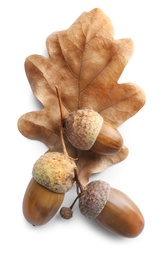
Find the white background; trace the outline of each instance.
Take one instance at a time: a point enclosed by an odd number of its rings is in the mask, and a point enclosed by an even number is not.
[[[0,84],[1,155],[0,166],[0,203],[1,207],[0,218],[0,258],[5,260],[14,259],[34,260],[55,259],[94,259],[98,260],[106,258],[116,260],[125,259],[129,260],[154,259],[167,259],[166,237],[167,227],[167,183],[166,178],[167,174],[166,151],[167,140],[166,135],[167,130],[166,123],[167,101],[166,94],[167,84],[166,79],[167,67],[166,63],[167,59],[167,9],[165,0],[142,0],[138,1],[130,0],[95,0],[74,1],[62,0],[33,1],[8,0],[0,2],[0,73],[1,77]],[[69,221],[61,219],[58,213],[48,224],[41,227],[34,227],[25,221],[22,212],[22,201],[24,193],[31,176],[32,166],[36,159],[48,149],[41,143],[27,139],[21,135],[17,128],[17,120],[23,114],[32,110],[39,109],[39,104],[33,95],[24,71],[24,61],[27,56],[35,53],[44,55],[46,53],[45,42],[46,37],[54,31],[66,29],[74,22],[83,11],[89,11],[96,7],[101,8],[106,15],[110,17],[115,29],[115,39],[124,38],[132,38],[135,47],[133,55],[120,78],[120,82],[132,82],[138,84],[145,91],[147,99],[146,105],[133,117],[128,120],[120,127],[120,131],[129,150],[129,156],[122,162],[93,177],[95,179],[102,179],[109,182],[111,186],[121,190],[131,197],[141,210],[145,219],[145,229],[138,237],[132,239],[117,237],[107,233],[89,220],[87,220],[79,213],[77,204],[74,208],[74,217]],[[72,189],[67,195],[63,205],[66,206],[70,205],[74,197]]]

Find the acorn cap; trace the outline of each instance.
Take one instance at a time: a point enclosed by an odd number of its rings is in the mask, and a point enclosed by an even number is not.
[[[98,216],[103,209],[108,199],[110,192],[110,185],[107,183],[103,181],[99,180],[94,180],[96,181],[92,181],[88,184],[86,186],[84,190],[79,198],[79,208],[81,213],[85,216],[89,218],[94,219]]]
[[[65,118],[64,123],[64,130],[68,140],[75,148],[83,150],[90,150],[96,140],[97,137],[101,129],[103,122],[103,118],[97,112],[92,109],[82,109],[84,110],[79,110],[69,113],[67,117]]]
[[[61,217],[65,219],[69,219],[72,218],[73,214],[73,212],[71,208],[66,207],[62,207],[60,211],[60,213]]]
[[[40,157],[35,163],[33,167],[32,174],[34,178],[37,182],[50,190],[54,192],[60,193],[64,193],[68,191],[72,186],[74,182],[75,172],[74,174],[74,169],[76,166],[75,162],[68,157],[61,153],[53,152],[48,152]]]

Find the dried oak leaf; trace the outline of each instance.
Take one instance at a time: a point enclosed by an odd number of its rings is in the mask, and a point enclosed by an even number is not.
[[[131,39],[121,39],[115,40],[113,36],[114,32],[112,24],[109,18],[100,9],[96,8],[89,12],[85,12],[66,30],[55,32],[46,38],[46,45],[48,52],[48,57],[44,57],[40,55],[32,55],[26,58],[25,63],[25,71],[31,87],[34,94],[43,105],[43,109],[25,114],[19,118],[18,123],[19,131],[26,137],[31,139],[38,140],[46,144],[50,151],[62,151],[60,136],[60,111],[56,92],[55,85],[59,86],[65,116],[71,111],[84,108],[92,108],[117,127],[138,112],[145,103],[145,95],[142,89],[135,84],[130,83],[118,84],[118,80],[133,52],[133,44]],[[69,154],[74,157],[78,157],[78,166],[80,179],[83,183],[88,181],[91,174],[100,172],[112,165],[125,159],[128,154],[128,150],[125,146],[116,154],[109,156],[100,155],[87,151],[77,151],[65,140]]]

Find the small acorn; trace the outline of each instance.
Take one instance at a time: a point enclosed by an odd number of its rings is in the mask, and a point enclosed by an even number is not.
[[[79,197],[79,208],[81,213],[85,216],[93,220],[102,226],[102,227],[111,232],[117,234],[130,238],[138,236],[142,231],[144,227],[144,219],[139,209],[131,199],[127,195],[120,191],[110,187],[110,185],[103,181],[99,180],[97,181],[93,181],[87,184],[85,188]]]
[[[48,189],[41,185],[33,178],[32,177],[26,189],[25,194],[23,200],[23,214],[26,220],[30,223],[35,226],[37,226],[45,224],[51,220],[57,212],[59,209],[64,199],[64,193],[56,193]]]
[[[111,125],[110,123],[105,121],[101,115],[92,109],[81,109],[76,111],[69,113],[67,117],[64,120],[63,124],[65,133],[69,142],[76,148],[82,150],[91,150],[97,153],[102,154],[112,154],[119,151],[123,144],[123,140],[122,137],[116,128]]]
[[[52,152],[48,152],[41,156],[40,157],[35,163],[33,167],[32,174],[35,180],[40,184],[46,188],[54,192],[59,193],[64,193],[68,191],[73,186],[75,175],[75,171],[73,170],[77,167],[76,166],[75,162],[65,154],[64,153]]]

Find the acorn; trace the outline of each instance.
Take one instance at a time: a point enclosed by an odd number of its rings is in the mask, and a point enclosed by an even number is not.
[[[32,178],[29,183],[25,192],[25,194],[23,200],[23,214],[26,220],[30,223],[35,226],[37,226],[45,224],[51,220],[57,212],[59,209],[64,199],[64,193],[56,193],[48,189],[41,185],[33,178]]]
[[[144,219],[142,214],[138,207],[135,204],[127,195],[120,191],[111,187],[108,183],[100,180],[96,180],[91,182],[87,184],[79,197],[79,208],[81,213],[88,218],[92,219],[100,225],[105,229],[113,233],[121,235],[125,237],[129,237],[130,238],[138,236],[142,231],[144,227]]]
[[[98,113],[92,109],[79,109],[81,110],[74,111],[68,114],[63,123],[64,131],[68,140],[74,147],[78,149],[88,151],[86,150],[91,150],[97,153],[102,154],[112,154],[118,152],[121,148],[123,144],[123,139],[121,135],[115,127],[110,123],[104,120],[102,116]]]
[[[33,177],[28,186],[25,193],[23,201],[23,213],[27,221],[34,225],[42,225],[47,223],[56,213],[60,207],[64,199],[64,195],[73,185],[75,177],[75,171],[76,165],[74,161],[64,153],[52,152],[48,152],[41,156],[35,163],[33,167],[32,172]]]
[[[33,167],[32,174],[35,180],[40,184],[46,188],[54,192],[59,193],[64,193],[68,191],[73,186],[75,175],[75,171],[76,165],[74,161],[64,153],[54,152],[48,152],[41,156],[40,157],[35,163]]]

